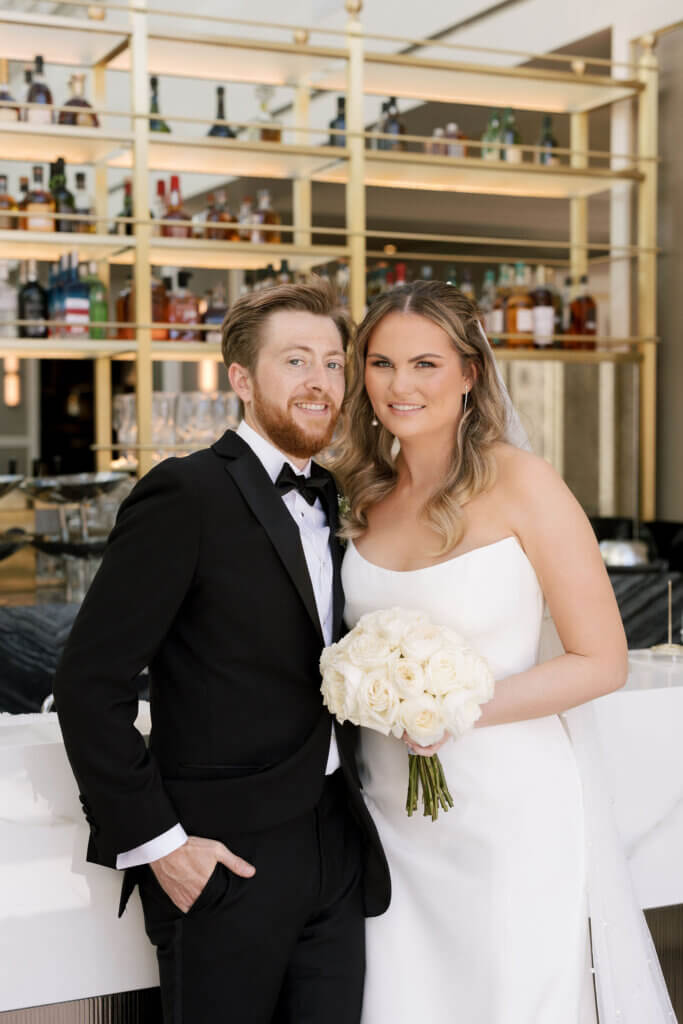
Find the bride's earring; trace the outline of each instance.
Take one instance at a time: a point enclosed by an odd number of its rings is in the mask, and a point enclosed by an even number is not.
[[[376,428],[379,424],[376,415],[373,409],[373,416],[371,421],[371,425]]]
[[[464,398],[463,413],[467,412],[469,388],[464,393]]]

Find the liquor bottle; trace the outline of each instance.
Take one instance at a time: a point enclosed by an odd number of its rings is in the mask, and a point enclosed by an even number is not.
[[[150,103],[150,114],[159,114],[159,101],[158,94],[159,84],[157,76],[151,76],[150,81],[151,94]],[[152,132],[170,133],[171,130],[166,121],[160,117],[151,117],[149,123],[149,130]]]
[[[217,86],[216,91],[216,103],[217,109],[216,116],[217,122],[225,122],[226,118],[225,111],[225,88],[222,86]],[[226,138],[236,138],[236,134],[227,124],[221,123],[214,123],[208,133],[209,136]]]
[[[534,303],[527,286],[527,268],[523,262],[517,262],[515,266],[515,282],[506,305],[506,332],[508,336],[508,346],[516,348],[528,348],[533,346],[533,309]]]
[[[224,289],[221,284],[217,284],[211,293],[207,308],[200,319],[203,324],[212,325],[212,329],[201,332],[201,340],[208,343],[218,344],[222,341],[221,327],[228,308]]]
[[[199,321],[198,303],[195,295],[190,291],[188,284],[192,274],[187,271],[178,271],[178,288],[169,295],[167,316],[169,324],[175,324],[179,326],[169,329],[169,340],[197,340],[197,332],[190,329],[187,325],[196,325]]]
[[[476,303],[476,297],[470,269],[466,267],[463,271],[463,280],[460,289],[463,295],[465,295],[471,302]]]
[[[335,118],[329,122],[329,128],[343,132],[346,128],[345,97],[341,96],[337,98],[337,113]],[[346,144],[346,134],[330,134],[328,145],[334,147],[344,147]]]
[[[157,179],[156,186],[156,192],[152,212],[152,218],[157,222],[165,220],[166,215],[167,203],[164,179]],[[163,235],[163,225],[157,223],[153,229],[153,233],[157,236]]]
[[[8,62],[6,58],[0,58],[0,103],[7,104],[15,104],[15,101],[9,90],[8,79]],[[14,105],[12,106],[0,106],[0,122],[14,122],[21,119],[19,106]]]
[[[189,214],[182,204],[179,181],[179,176],[172,174],[170,184],[170,193],[168,206],[165,219],[169,221],[177,221],[186,223],[166,224],[163,228],[162,233],[165,237],[184,238],[191,237],[192,230],[191,219]]]
[[[252,205],[252,199],[246,196],[241,203],[238,218],[238,222],[240,226],[239,235],[240,240],[245,241],[251,241],[252,235],[251,230],[246,230],[247,226],[251,226],[254,222],[254,215]]]
[[[121,210],[118,215],[118,218],[133,218],[132,183],[127,178],[124,182],[124,190],[123,205]],[[134,232],[134,224],[117,219],[111,233],[122,235],[132,235]]]
[[[273,126],[274,118],[267,107],[274,93],[274,88],[269,85],[258,85],[254,91],[259,104],[260,113],[256,119],[257,123],[249,131],[249,136],[252,141],[280,142],[282,133],[279,127]]]
[[[548,166],[555,166],[559,164],[559,158],[554,152],[558,145],[557,139],[553,136],[552,129],[552,120],[551,116],[546,114],[543,117],[541,134],[537,145],[542,148],[536,151],[536,162]]]
[[[501,264],[499,268],[498,283],[496,290],[493,308],[491,314],[491,328],[490,341],[493,346],[506,346],[506,341],[502,336],[506,331],[506,314],[507,302],[511,291],[510,274],[511,268],[506,264]]]
[[[58,123],[64,125],[99,128],[99,121],[97,115],[92,112],[91,104],[84,98],[85,86],[85,75],[81,73],[75,73],[70,78],[68,84],[72,94],[63,106],[75,109],[71,110],[62,109],[59,114]]]
[[[57,264],[53,266],[53,272],[50,276],[50,288],[48,294],[48,318],[52,322],[49,333],[54,337],[61,337],[63,333],[63,315],[64,293],[66,278],[67,259],[66,254],[61,254]]]
[[[479,302],[479,309],[483,316],[483,327],[490,341],[494,332],[493,327],[493,313],[496,295],[495,276],[495,271],[491,269],[487,269],[484,274],[484,278],[481,298]],[[498,333],[502,333],[502,321],[500,326]]]
[[[39,164],[32,168],[33,184],[31,190],[27,192],[25,199],[20,202],[19,208],[27,213],[24,219],[26,230],[32,231],[51,232],[55,230],[53,218],[45,215],[55,212],[55,203],[53,197],[43,189],[43,168]]]
[[[588,291],[588,276],[582,274],[576,296],[571,304],[570,315],[570,335],[583,335],[589,338],[594,337],[597,333],[597,314],[596,303]],[[567,347],[575,349],[586,350],[595,349],[596,344],[594,340],[578,341],[574,340],[568,343]]]
[[[399,117],[397,102],[395,97],[390,97],[388,103],[386,118],[382,126],[381,130],[384,134],[398,137],[394,139],[386,139],[380,140],[380,149],[396,151],[404,149],[404,144],[397,138],[401,135],[405,133],[405,126]]]
[[[371,131],[378,132],[378,133],[384,131],[383,126],[386,120],[389,106],[389,101],[384,101],[381,105],[380,115],[377,122],[371,127]],[[382,145],[386,140],[375,138],[367,139],[367,148],[373,150],[377,150],[385,147]]]
[[[27,104],[52,105],[53,101],[52,95],[44,76],[44,64],[42,56],[36,56],[35,65],[27,95]],[[25,121],[36,124],[50,124],[54,122],[54,115],[52,111],[43,109],[39,106],[25,110]]]
[[[420,269],[420,280],[431,281],[433,278],[433,270],[432,266],[428,264],[424,264]]]
[[[18,302],[17,289],[9,282],[9,263],[5,260],[0,260],[0,337],[9,338],[15,335],[16,329],[12,324],[18,315]],[[19,313],[19,319],[23,318]],[[21,336],[21,328],[18,332]]]
[[[564,280],[561,294],[562,306],[562,333],[567,335],[570,331],[571,305],[573,297],[573,282],[571,276],[566,276]],[[563,348],[568,346],[563,342]]]
[[[425,145],[427,154],[440,156],[447,155],[447,146],[445,142],[445,131],[442,127],[437,127],[433,130],[431,139]]]
[[[125,324],[131,322],[131,310],[132,276],[129,270],[127,280],[116,299],[116,321],[120,324]],[[135,331],[133,327],[119,326],[117,329],[117,337],[121,340],[135,339]]]
[[[281,262],[279,270],[277,274],[277,284],[290,284],[293,280],[293,276],[288,264],[288,260],[284,259]]]
[[[13,212],[17,212],[18,208],[16,201],[7,191],[7,175],[0,174],[0,230],[17,229],[19,226],[18,217],[9,215]],[[1,211],[9,211],[4,216]]]
[[[19,320],[42,321],[48,319],[48,309],[47,292],[40,284],[38,280],[36,260],[32,259],[28,263],[27,280],[20,290],[18,299],[19,315]],[[19,336],[27,338],[39,339],[48,337],[48,326],[42,323],[36,323],[31,325],[25,325],[19,328]]]
[[[278,226],[281,222],[281,217],[272,209],[270,193],[268,189],[262,189],[257,192],[257,197],[258,203],[253,222],[258,225],[271,225]],[[258,229],[252,232],[252,241],[258,243],[281,243],[281,233],[278,231],[266,231]]]
[[[55,204],[55,212],[60,213],[73,214],[75,210],[75,203],[73,195],[66,185],[65,158],[59,157],[55,163],[51,166],[50,191]],[[76,223],[69,219],[59,219],[55,220],[55,230],[62,232],[73,232]]]
[[[89,305],[90,337],[94,339],[104,339],[107,335],[107,329],[96,325],[108,321],[108,305],[106,288],[97,275],[97,265],[95,261],[90,261],[86,281],[89,287]]]
[[[64,327],[65,335],[70,338],[87,338],[89,333],[90,307],[90,288],[85,279],[85,267],[79,268],[78,251],[74,250],[69,253],[69,275],[64,294]]]
[[[17,201],[17,209],[21,211],[25,210],[27,205],[29,190],[29,181],[28,177],[22,176],[19,182],[19,197]],[[26,216],[20,216],[16,221],[18,229],[26,230]]]
[[[533,322],[533,332],[534,348],[549,348],[553,346],[553,337],[555,326],[555,311],[552,292],[548,286],[546,268],[542,265],[538,265],[536,272],[536,283],[531,295],[533,302],[532,316]]]
[[[507,144],[502,150],[502,154],[501,158],[506,162],[511,163],[521,163],[523,159],[523,154],[520,148],[521,138],[516,126],[516,121],[514,113],[511,108],[507,108],[504,113],[504,118],[502,128],[502,141]]]
[[[211,220],[213,224],[219,223],[224,226],[220,228],[215,227],[207,229],[206,237],[211,238],[215,238],[226,241],[234,242],[240,240],[240,236],[237,228],[237,220],[231,213],[227,201],[225,190],[220,190],[216,193],[215,204],[215,211],[212,215]],[[210,216],[207,212],[207,222]]]
[[[94,205],[86,187],[86,177],[84,172],[76,172],[76,189],[74,195],[74,213],[84,216],[93,217],[95,212]],[[96,230],[95,221],[73,221],[73,230],[79,233],[94,233]]]
[[[562,334],[563,326],[563,311],[562,298],[555,281],[555,271],[551,266],[546,269],[546,284],[551,294],[552,301],[554,312],[554,333],[557,337]],[[555,341],[555,347],[561,347],[561,340]]]
[[[457,277],[457,269],[456,265],[450,265],[447,270],[446,277],[446,283],[454,287],[458,288]]]
[[[168,305],[170,288],[167,288],[165,279],[152,275],[150,283],[151,295],[152,320],[154,324],[168,324]],[[151,340],[156,341],[167,340],[169,336],[169,328],[162,326],[154,326],[151,331]],[[133,286],[131,290],[131,301],[134,302],[135,291]]]
[[[344,306],[348,306],[350,277],[350,271],[348,261],[341,258],[338,262],[334,280],[335,287],[340,304]]]
[[[463,140],[466,140],[466,136],[459,128],[456,122],[451,122],[447,124],[445,134],[447,142],[446,151],[448,156],[462,158],[467,155],[467,150]]]
[[[482,135],[481,140],[483,144],[480,152],[481,158],[489,160],[498,160],[502,159],[502,147],[496,144],[500,142],[502,137],[501,130],[501,123],[499,111],[493,110],[490,115],[487,127]]]

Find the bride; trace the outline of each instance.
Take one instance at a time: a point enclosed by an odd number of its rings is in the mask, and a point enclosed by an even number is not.
[[[365,612],[398,606],[422,609],[437,623],[452,626],[490,663],[497,689],[472,732],[456,742],[447,736],[428,749],[362,729],[360,751],[364,792],[391,866],[393,897],[387,914],[367,921],[367,971],[363,1024],[582,1024],[596,1020],[590,960],[584,797],[577,761],[561,717],[567,710],[622,687],[627,675],[627,647],[618,609],[590,524],[563,481],[546,462],[525,450],[521,431],[472,303],[451,285],[418,282],[394,290],[374,302],[358,331],[350,391],[345,404],[345,434],[335,468],[349,504],[344,530],[348,543],[343,568],[347,624],[351,628]],[[404,813],[408,747],[425,756],[439,750],[455,805],[436,822]],[[539,665],[538,652],[545,601],[554,619],[565,652]],[[616,1021],[637,1020],[616,1008]]]

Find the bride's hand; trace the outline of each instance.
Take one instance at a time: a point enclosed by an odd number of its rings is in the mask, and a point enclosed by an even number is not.
[[[436,753],[451,737],[449,733],[445,732],[440,740],[436,743],[427,747],[420,746],[414,742],[405,730],[401,739],[407,746],[410,752],[419,756],[429,757]]]

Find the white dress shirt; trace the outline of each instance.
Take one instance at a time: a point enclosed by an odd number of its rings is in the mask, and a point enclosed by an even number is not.
[[[326,646],[332,642],[333,614],[333,566],[329,542],[330,531],[325,512],[319,499],[311,506],[297,490],[291,490],[282,496],[282,500],[299,528],[305,558],[314,593],[316,605]],[[188,835],[179,823],[161,835],[138,847],[117,855],[116,868],[123,869],[148,863],[168,854],[185,843]],[[283,453],[242,420],[236,432],[250,446],[261,462],[274,484],[287,458]],[[332,729],[326,771],[327,776],[340,766],[339,756],[334,729]],[[311,476],[311,460],[302,471],[292,466],[296,473]]]

